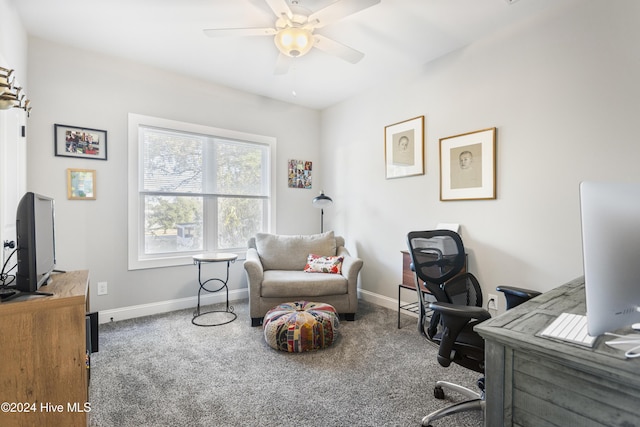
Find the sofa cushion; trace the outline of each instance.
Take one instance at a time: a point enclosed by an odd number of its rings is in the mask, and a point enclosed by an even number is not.
[[[261,288],[261,297],[266,297],[289,298],[293,299],[304,297],[308,299],[319,296],[338,295],[342,295],[347,294],[347,280],[344,276],[336,274],[308,274],[303,271],[277,270],[269,270],[264,272],[264,276]]]
[[[304,271],[308,273],[320,273],[337,274],[341,274],[342,265],[344,258],[343,256],[322,256],[314,254],[309,254],[307,259],[307,263],[304,268]]]
[[[336,240],[333,231],[312,235],[279,235],[264,233],[256,233],[256,248],[263,266],[265,270],[295,270],[302,271],[306,265],[307,255],[311,253],[323,256],[336,256]]]

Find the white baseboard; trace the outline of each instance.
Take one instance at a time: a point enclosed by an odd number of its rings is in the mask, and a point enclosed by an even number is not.
[[[197,296],[185,298],[163,301],[152,303],[130,306],[114,309],[104,310],[99,312],[99,323],[107,323],[113,321],[118,321],[168,312],[189,308],[195,308],[197,304]],[[224,292],[216,294],[209,294],[201,295],[201,305],[206,305],[218,303],[223,303],[226,301]],[[229,301],[236,301],[248,298],[248,290],[246,289],[234,290],[229,290]]]
[[[398,310],[398,299],[392,298],[382,295],[365,290],[359,288],[359,298],[365,301],[396,311]],[[417,313],[403,311],[402,313],[418,318]],[[401,306],[408,303],[404,301],[401,301]]]
[[[197,296],[185,298],[163,301],[152,303],[130,306],[114,309],[104,310],[99,312],[99,324],[135,318],[190,308],[195,308],[197,304]],[[358,292],[360,298],[365,301],[393,310],[398,310],[398,300],[382,295],[365,290],[359,289]],[[225,302],[225,296],[223,292],[218,294],[206,294],[201,296],[201,305],[206,305]],[[249,298],[247,288],[238,290],[229,290],[229,301],[236,301]],[[417,314],[404,311],[403,313],[417,318]]]
[[[365,301],[381,306],[391,309],[397,309],[398,303],[397,299],[395,299],[382,295],[375,293],[362,289],[358,289],[359,298]]]

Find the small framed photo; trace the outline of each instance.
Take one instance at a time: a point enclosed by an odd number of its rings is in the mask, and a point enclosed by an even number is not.
[[[67,195],[69,200],[96,200],[96,171],[87,169],[67,169]]]
[[[56,124],[54,125],[55,147],[55,156],[72,157],[99,160],[107,160],[107,131],[101,130]]]
[[[390,125],[385,127],[385,154],[386,176],[387,179],[404,177],[418,175],[424,175],[425,171],[424,166],[424,116],[420,116]]]
[[[455,200],[471,200],[496,199],[496,127],[453,136],[440,139],[440,200],[444,201]]]

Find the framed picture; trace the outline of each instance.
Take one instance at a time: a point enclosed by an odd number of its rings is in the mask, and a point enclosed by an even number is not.
[[[387,179],[404,177],[424,174],[424,116],[420,116],[405,121],[390,125],[385,127],[385,154],[386,176]]]
[[[294,160],[288,160],[288,188],[295,188],[312,189],[312,161]]]
[[[101,130],[56,124],[54,125],[55,147],[55,155],[58,156],[102,160],[107,160],[107,131]]]
[[[469,200],[496,199],[496,128],[489,128],[477,131],[440,139],[440,200],[444,201],[453,200]]]
[[[96,171],[87,169],[67,169],[67,195],[69,200],[96,200]]]

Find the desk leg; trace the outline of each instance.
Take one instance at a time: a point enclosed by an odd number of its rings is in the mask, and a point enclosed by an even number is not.
[[[511,384],[513,384],[512,378],[507,378],[513,371],[506,366],[511,363],[509,359],[512,353],[502,345],[491,341],[485,341],[485,373],[487,371],[485,389],[485,427],[504,427],[513,425],[511,417],[512,407],[511,397],[512,393]]]

